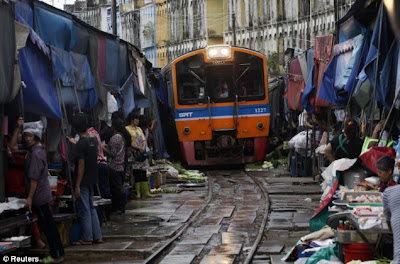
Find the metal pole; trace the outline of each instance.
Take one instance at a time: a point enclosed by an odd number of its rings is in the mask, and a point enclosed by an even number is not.
[[[236,21],[235,23],[236,19],[235,13],[233,10],[232,19],[232,24],[233,40],[233,46],[236,46]]]
[[[6,146],[4,140],[4,105],[0,103],[0,202],[6,201],[5,200],[6,196],[5,195],[5,181],[6,169],[5,164],[6,166],[5,160]]]
[[[388,115],[385,120],[385,122],[383,126],[382,130],[384,130],[388,122],[393,110],[396,103],[399,98],[400,92],[400,90],[399,90],[395,98],[389,111]],[[378,144],[377,142],[378,145],[381,139],[381,137],[383,133],[380,133],[378,140]],[[394,119],[393,122],[395,121]]]
[[[69,158],[68,154],[69,152],[69,148],[66,139],[66,125],[64,122],[64,114],[66,119],[67,118],[67,114],[64,102],[62,97],[60,80],[58,79],[56,83],[56,91],[58,96],[59,104],[60,109],[62,114],[61,119],[61,129],[63,137],[63,142],[65,146],[66,155],[67,173],[68,180],[70,185],[71,197],[73,205],[74,214],[76,214],[76,208],[74,194],[72,179],[71,172],[71,167]],[[68,119],[67,122],[68,124]]]
[[[116,0],[112,0],[111,11],[112,28],[112,33],[113,35],[117,35],[117,28],[116,17],[117,19],[116,10]]]
[[[373,125],[373,119],[375,114],[375,110],[376,92],[378,80],[379,66],[380,49],[381,45],[381,38],[382,24],[383,8],[383,3],[381,3],[380,10],[379,32],[378,41],[377,54],[377,58],[375,64],[375,74],[374,87],[372,97],[370,115],[369,121],[370,119],[371,124],[369,127],[369,131],[368,135],[372,135]]]

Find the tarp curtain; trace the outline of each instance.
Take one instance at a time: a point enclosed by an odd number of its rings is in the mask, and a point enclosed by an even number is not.
[[[164,139],[162,124],[160,119],[158,106],[157,101],[157,97],[155,91],[155,89],[150,89],[151,96],[150,97],[153,107],[151,108],[152,112],[152,120],[156,120],[156,122],[153,128],[154,151],[154,157],[157,159],[168,158],[169,156],[167,152],[167,151]]]
[[[298,59],[296,58],[291,61],[287,80],[287,91],[285,92],[285,96],[287,99],[288,108],[291,110],[302,111],[301,98],[304,91],[305,85],[300,64]]]
[[[42,39],[46,43],[53,46],[67,51],[71,51],[75,46],[77,42],[75,29],[71,14],[69,14],[61,10],[56,9],[42,2],[34,1],[34,22],[35,30]]]
[[[12,87],[11,99],[14,100],[14,99],[17,95],[20,89],[21,83],[21,78],[20,67],[18,57],[19,59],[19,51],[26,45],[26,41],[29,35],[30,29],[26,25],[22,24],[17,21],[14,22],[15,28],[16,48],[17,50],[15,54],[14,74],[13,89]]]
[[[106,60],[105,77],[104,84],[105,84],[110,87],[114,87],[110,89],[117,89],[120,85],[118,81],[119,81],[119,72],[118,74],[119,68],[119,38],[108,38],[108,36],[105,40],[105,47],[106,51],[105,56]]]
[[[379,74],[382,70],[386,57],[388,53],[393,40],[393,35],[390,31],[390,28],[387,19],[387,13],[385,9],[382,4],[381,4],[373,33],[371,42],[364,69],[360,74],[359,79],[364,82],[366,78],[368,78],[372,86],[376,91],[377,98],[379,98],[380,82],[377,82],[377,87],[375,87],[376,61],[378,58],[378,75],[377,77],[379,81]],[[382,28],[380,28],[380,23],[382,23]],[[378,48],[379,50],[379,60],[378,57]],[[379,37],[380,39],[380,48],[379,45]]]
[[[0,28],[0,44],[1,42],[0,49],[0,104],[10,101],[12,99],[11,97],[13,85],[14,65],[14,56],[16,48],[15,36],[14,21],[14,16],[11,4],[0,1],[0,15],[1,19]]]
[[[364,36],[359,35],[354,38],[338,44],[334,48],[334,56],[325,71],[318,96],[322,99],[336,106],[342,106],[346,104],[348,100],[349,91],[345,90],[348,82],[352,83],[354,82],[355,74],[352,75],[353,70],[358,68],[356,63],[359,59],[362,51]]]
[[[137,79],[137,76],[133,71],[122,87],[120,93],[121,95],[120,99],[122,100],[122,107],[125,117],[131,112],[135,109],[142,108],[147,108],[151,107],[151,105],[150,100],[146,98],[146,97],[134,83],[135,79]]]
[[[381,103],[387,110],[389,110],[396,96],[396,85],[398,69],[399,47],[397,41],[393,41],[390,49],[388,53],[381,72],[379,80],[380,84],[380,89],[377,89],[376,93],[376,97],[377,101]]]
[[[72,106],[76,109],[78,109],[78,100],[81,110],[88,111],[92,109],[97,102],[97,95],[94,86],[94,81],[87,58],[85,55],[69,52],[52,47],[51,50],[53,70],[54,74],[52,78],[61,80],[61,93],[65,104]],[[76,88],[76,94],[74,93]]]
[[[23,94],[25,111],[44,116],[59,119],[61,118],[61,113],[56,96],[54,84],[52,76],[51,61],[48,56],[49,52],[47,48],[37,35],[31,30],[30,34],[25,47],[20,52],[19,57],[22,80],[26,83],[26,87],[23,91]]]
[[[15,18],[17,21],[31,28],[33,28],[34,27],[33,22],[33,12],[32,8],[29,3],[31,1],[27,0],[17,0],[15,6],[15,14],[16,12]]]
[[[318,107],[328,106],[330,104],[328,102],[320,98],[319,99],[320,86],[324,72],[332,58],[333,54],[333,35],[329,35],[323,36],[316,37],[315,41],[315,45],[313,62],[313,69],[308,71],[309,76],[308,76],[303,95],[301,100],[302,104],[306,111],[310,113],[315,111],[319,111]]]
[[[72,51],[75,53],[84,54],[82,55],[87,55],[88,51],[89,39],[89,33],[86,27],[85,27],[79,23],[75,17],[73,18],[74,20],[73,25],[75,30],[76,36],[76,44],[73,48]]]
[[[316,111],[318,111],[318,107],[328,106],[329,105],[325,100],[319,99],[320,87],[321,81],[326,68],[331,60],[333,55],[333,35],[328,35],[326,36],[316,37],[315,44],[314,59],[315,69],[315,73],[313,82],[317,90],[315,99],[313,95],[311,99],[311,104],[316,106]],[[315,103],[312,101],[316,100]]]

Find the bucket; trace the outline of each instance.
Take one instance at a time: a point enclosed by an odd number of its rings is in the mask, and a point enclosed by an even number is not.
[[[67,183],[67,181],[63,180],[58,180],[57,183],[57,187],[56,191],[54,195],[57,197],[59,197],[63,195],[64,193],[65,186]]]
[[[355,260],[368,261],[373,259],[373,253],[366,243],[358,243],[356,244],[347,244],[343,245],[344,257],[345,261],[343,262],[347,263],[353,260]]]

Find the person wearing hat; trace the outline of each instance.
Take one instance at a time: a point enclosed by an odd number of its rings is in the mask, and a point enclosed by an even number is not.
[[[26,204],[30,212],[35,212],[38,217],[38,223],[46,236],[50,250],[50,254],[53,259],[53,263],[61,263],[64,259],[64,249],[55,223],[50,209],[49,204],[53,199],[48,178],[48,168],[46,154],[45,150],[40,141],[42,137],[43,125],[42,121],[32,122],[23,124],[23,133],[26,144],[29,149],[26,159],[26,173],[27,187],[26,189],[28,193]]]

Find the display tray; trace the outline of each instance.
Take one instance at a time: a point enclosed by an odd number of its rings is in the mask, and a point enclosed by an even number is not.
[[[357,198],[361,198],[363,196],[376,199],[378,198],[382,200],[383,195],[381,192],[369,191],[350,192],[343,193],[342,200],[345,201],[350,204],[357,203],[364,203],[362,202],[357,201],[356,202]],[[377,202],[364,202],[367,203],[379,203]]]
[[[383,204],[381,203],[349,203],[348,202],[347,207],[352,208],[354,208],[358,206],[364,206],[379,207],[383,207]]]
[[[331,202],[335,205],[340,206],[346,206],[349,204],[344,200],[338,199],[339,200],[334,200]]]

